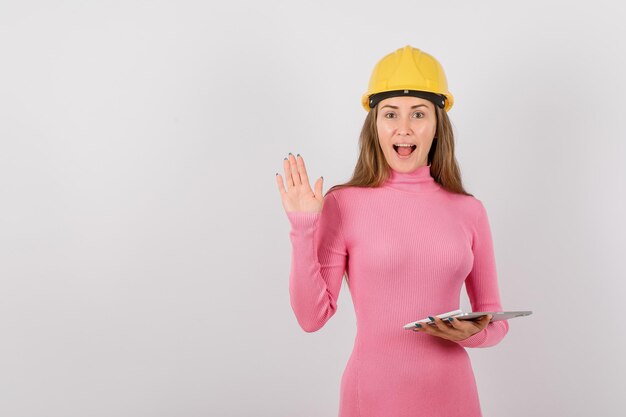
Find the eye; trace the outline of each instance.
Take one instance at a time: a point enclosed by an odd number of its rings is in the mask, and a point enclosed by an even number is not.
[[[391,118],[387,116],[395,116],[395,114],[391,112],[388,113],[387,113],[383,116],[386,118]]]
[[[420,112],[417,112],[413,114],[415,115],[419,115],[418,119],[419,118],[423,118],[424,116],[424,114]]]

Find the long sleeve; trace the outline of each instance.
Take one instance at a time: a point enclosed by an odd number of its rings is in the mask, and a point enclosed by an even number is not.
[[[313,332],[319,330],[335,313],[337,309],[337,301],[341,286],[342,279],[346,268],[348,254],[342,232],[340,212],[336,197],[330,193],[325,196],[322,211],[317,213],[299,212],[286,212],[291,225],[290,238],[292,245],[291,267],[289,282],[290,303],[299,324],[307,332]]]
[[[473,311],[502,311],[500,298],[492,236],[487,213],[482,203],[479,199],[479,212],[473,233],[472,249],[474,257],[473,267],[465,281],[466,288],[471,305]],[[456,342],[464,347],[481,348],[493,346],[499,343],[508,332],[509,326],[507,319],[502,321],[491,322],[481,331],[465,339]]]

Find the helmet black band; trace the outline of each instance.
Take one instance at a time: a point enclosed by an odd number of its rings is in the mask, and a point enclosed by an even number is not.
[[[446,96],[430,92],[423,91],[409,90],[395,90],[393,91],[387,91],[375,94],[372,94],[369,98],[369,107],[373,108],[381,101],[387,98],[398,96],[410,96],[422,98],[431,101],[435,105],[443,109],[445,105]]]

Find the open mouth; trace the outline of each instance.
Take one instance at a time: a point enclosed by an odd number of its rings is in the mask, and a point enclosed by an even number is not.
[[[396,152],[397,153],[402,156],[407,156],[411,154],[416,148],[416,145],[406,146],[395,145],[394,143],[393,147]]]

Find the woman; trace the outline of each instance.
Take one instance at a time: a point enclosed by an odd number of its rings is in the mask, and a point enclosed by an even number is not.
[[[356,313],[357,331],[354,347],[341,379],[339,417],[456,417],[478,417],[482,415],[474,375],[466,348],[488,347],[499,343],[508,331],[508,321],[490,322],[491,314],[476,321],[442,320],[433,316],[459,308],[461,286],[465,284],[473,311],[502,311],[501,307],[491,233],[487,214],[482,202],[464,190],[454,154],[453,132],[447,114],[453,103],[443,68],[433,56],[407,45],[386,56],[376,65],[361,103],[368,112],[360,137],[360,154],[351,181],[331,188],[322,198],[322,177],[311,190],[303,157],[290,155],[284,162],[286,189],[280,174],[276,176],[283,204],[291,225],[292,259],[289,285],[291,305],[300,326],[309,333],[319,329],[335,314],[342,280],[345,272]],[[428,316],[435,323],[408,331],[402,325]]]

